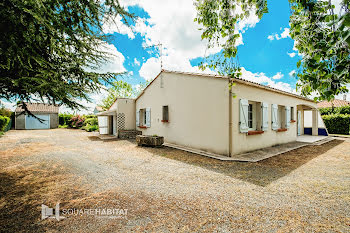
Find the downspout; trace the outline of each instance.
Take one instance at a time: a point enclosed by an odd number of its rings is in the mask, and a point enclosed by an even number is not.
[[[228,142],[229,148],[229,157],[232,157],[232,124],[233,126],[232,119],[232,80],[230,76],[229,77],[229,108],[228,107],[229,115],[228,113],[229,121],[229,138],[228,136],[229,144]]]

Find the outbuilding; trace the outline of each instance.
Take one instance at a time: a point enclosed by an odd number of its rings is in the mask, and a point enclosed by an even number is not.
[[[59,120],[58,114],[59,112],[59,106],[55,105],[46,104],[40,103],[25,103],[28,109],[35,117],[24,113],[23,114],[24,110],[21,106],[17,106],[15,113],[15,129],[49,129],[58,128]]]

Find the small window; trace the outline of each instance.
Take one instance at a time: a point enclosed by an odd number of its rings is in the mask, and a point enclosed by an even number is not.
[[[295,120],[294,117],[294,107],[291,107],[290,113],[291,115],[290,114],[290,119],[291,121]]]
[[[169,120],[169,111],[168,106],[163,106],[163,111],[162,109],[163,115],[162,122],[168,122]]]
[[[144,120],[143,121],[143,125],[146,125],[147,123],[147,115],[146,117],[147,113],[146,115],[146,109],[143,109],[143,116]]]
[[[248,109],[248,126],[251,130],[253,127],[253,105],[251,104],[249,104]]]

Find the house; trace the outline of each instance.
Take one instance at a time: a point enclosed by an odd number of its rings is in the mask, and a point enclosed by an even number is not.
[[[97,114],[98,118],[99,130],[100,134],[109,134],[118,136],[122,138],[128,138],[133,137],[140,132],[134,129],[136,126],[135,121],[135,100],[130,98],[117,98],[115,101],[107,111],[104,111]]]
[[[96,106],[93,111],[94,116],[95,115],[103,111],[103,108],[100,106]]]
[[[308,134],[316,136],[320,134],[328,135],[317,109],[317,104],[312,100],[290,93],[241,79],[233,79],[225,76],[215,75],[210,75],[162,70],[135,100],[129,100],[134,102],[134,111],[136,116],[134,128],[146,135],[159,135],[164,136],[166,142],[172,144],[217,154],[229,156],[276,145],[296,141],[300,135]],[[304,115],[308,111],[311,115],[311,125],[304,125]],[[230,90],[230,82],[235,83]]]
[[[46,104],[40,103],[26,103],[28,110],[38,118],[23,113],[24,111],[22,107],[18,105],[15,111],[15,129],[50,129],[57,128],[59,123],[58,120],[59,106],[55,105]]]
[[[318,103],[317,102],[317,107],[320,108],[326,108],[339,107],[348,106],[350,105],[350,101],[348,101],[347,102],[346,97],[345,95],[343,100],[335,99],[331,101],[322,101]]]

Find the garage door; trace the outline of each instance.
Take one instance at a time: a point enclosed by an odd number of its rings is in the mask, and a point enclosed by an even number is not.
[[[49,129],[50,127],[50,116],[48,115],[35,115],[43,121],[41,122],[37,119],[35,117],[26,115],[25,118],[25,129]]]

